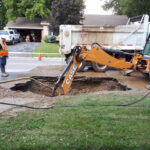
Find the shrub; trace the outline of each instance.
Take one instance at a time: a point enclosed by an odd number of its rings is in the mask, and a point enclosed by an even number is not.
[[[48,36],[44,36],[44,40],[43,38],[44,42],[48,43]]]

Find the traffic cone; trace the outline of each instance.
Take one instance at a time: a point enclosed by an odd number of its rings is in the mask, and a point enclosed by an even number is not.
[[[42,59],[41,53],[39,53],[38,60],[41,61]]]

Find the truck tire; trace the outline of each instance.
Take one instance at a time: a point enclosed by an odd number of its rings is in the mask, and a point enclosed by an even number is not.
[[[108,66],[106,65],[102,65],[92,62],[92,66],[95,72],[104,72],[108,70]]]
[[[11,45],[14,45],[15,44],[14,39],[11,41]]]
[[[84,68],[86,65],[86,61],[82,61],[82,62],[79,67],[78,70],[78,72],[82,72]]]
[[[17,41],[18,41],[19,44],[21,41],[20,37]]]

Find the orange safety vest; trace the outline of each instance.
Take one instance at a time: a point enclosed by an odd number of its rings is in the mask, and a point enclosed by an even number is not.
[[[2,47],[2,49],[0,49],[0,56],[8,56],[8,49],[7,45],[2,42],[0,42],[0,43]]]

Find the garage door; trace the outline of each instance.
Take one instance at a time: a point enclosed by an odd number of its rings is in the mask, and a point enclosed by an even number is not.
[[[37,42],[41,42],[41,37],[42,33],[41,35],[42,30],[40,29],[17,29],[17,30],[20,34],[22,38],[22,41],[25,41],[27,35],[31,36],[30,37],[30,41],[33,42],[33,41]]]

